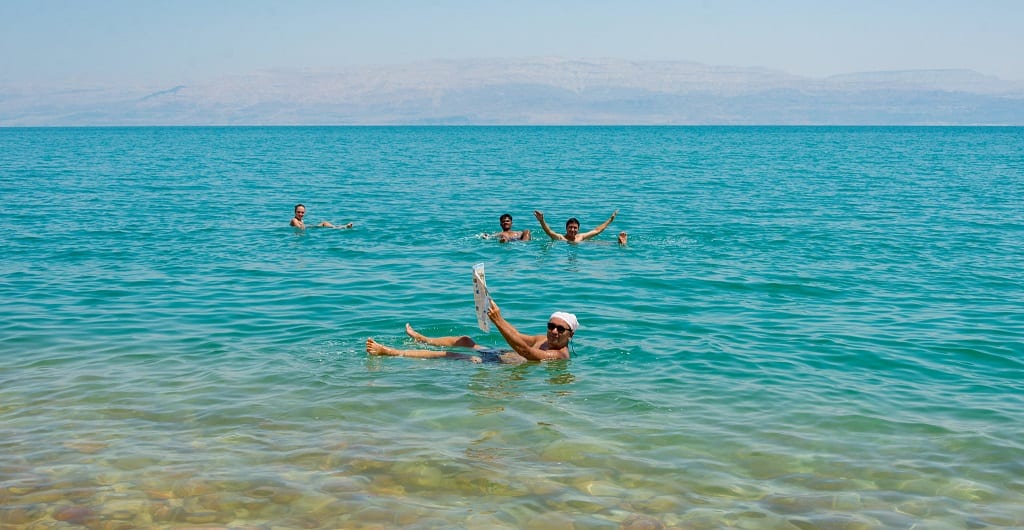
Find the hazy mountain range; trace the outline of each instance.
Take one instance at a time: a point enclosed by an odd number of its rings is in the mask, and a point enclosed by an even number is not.
[[[535,58],[527,59],[439,61],[400,65],[349,67],[332,71],[282,70],[216,78],[201,82],[159,87],[81,85],[21,86],[0,80],[0,126],[177,125],[536,124],[727,124],[1024,125],[1024,82],[1008,81],[967,70],[923,70],[857,73],[820,78],[803,77],[773,70],[674,62]]]

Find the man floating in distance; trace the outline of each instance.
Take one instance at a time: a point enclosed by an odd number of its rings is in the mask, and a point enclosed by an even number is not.
[[[534,215],[540,223],[543,230],[551,239],[565,241],[573,243],[590,239],[598,235],[602,232],[610,225],[617,215],[617,210],[605,221],[592,230],[579,234],[580,224],[579,220],[574,217],[567,220],[565,226],[565,234],[559,234],[553,231],[545,221],[543,213],[539,210],[535,210]],[[626,245],[629,235],[625,232],[619,232],[617,240],[620,245]]]
[[[485,234],[483,238],[495,238],[504,243],[510,241],[527,241],[531,240],[531,234],[530,230],[514,231],[512,228],[513,220],[510,214],[506,213],[500,216],[499,221],[502,231],[492,234]]]
[[[294,216],[290,223],[290,226],[301,229],[307,228],[303,220],[306,213],[306,209],[304,205],[300,203],[295,206],[294,211]],[[326,221],[324,221],[314,226],[318,227],[329,228],[351,228],[354,226],[351,222],[345,225],[338,227]]]

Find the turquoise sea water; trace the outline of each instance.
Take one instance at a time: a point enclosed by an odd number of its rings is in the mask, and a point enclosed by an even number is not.
[[[198,128],[0,129],[3,254],[0,270],[0,528],[736,528],[741,529],[1020,528],[1024,517],[1024,128],[893,128],[369,127],[365,128]],[[406,321],[428,335],[469,334],[486,344],[502,345],[501,335],[476,328],[470,275],[473,263],[486,263],[489,288],[508,320],[525,332],[540,333],[552,310],[574,311],[581,321],[571,361],[514,365],[371,357],[363,349],[368,336],[397,348],[415,345],[403,334]],[[588,230],[619,209],[617,220],[597,240],[573,246],[548,241],[532,217],[538,208],[556,229],[574,215]],[[504,211],[537,236],[533,242],[501,244],[477,236],[495,230]],[[353,230],[288,228],[297,202],[307,205],[307,222],[356,223]],[[619,230],[631,234],[627,247],[613,243]]]

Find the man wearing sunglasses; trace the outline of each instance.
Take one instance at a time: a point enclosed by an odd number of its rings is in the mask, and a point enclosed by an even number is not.
[[[544,231],[551,239],[572,242],[577,242],[590,239],[600,234],[610,225],[617,215],[617,210],[604,222],[599,225],[594,229],[583,233],[579,233],[580,225],[579,219],[571,218],[566,221],[565,228],[565,234],[559,234],[553,231],[547,224],[541,211],[535,209],[534,214]],[[626,245],[628,238],[627,232],[620,232],[617,239],[620,245]]]
[[[422,358],[443,358],[467,360],[478,363],[484,360],[507,363],[517,363],[525,360],[534,361],[569,359],[569,342],[579,325],[574,314],[563,312],[554,312],[548,320],[546,334],[534,335],[525,335],[504,319],[499,308],[492,299],[487,314],[513,351],[496,350],[479,345],[472,338],[465,336],[427,337],[415,331],[410,325],[406,323],[406,333],[417,342],[444,348],[458,347],[473,350],[480,355],[465,354],[448,350],[433,350],[423,349],[401,350],[382,345],[369,337],[366,342],[366,351],[372,355],[399,356]]]

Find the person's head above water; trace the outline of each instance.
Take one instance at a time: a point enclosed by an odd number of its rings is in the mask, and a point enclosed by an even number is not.
[[[505,232],[511,229],[513,221],[512,215],[506,213],[500,216],[499,221],[501,227]]]
[[[567,220],[565,224],[565,237],[569,240],[574,240],[579,233],[580,223],[577,218],[574,217]]]
[[[558,311],[553,313],[549,318],[547,325],[547,339],[548,343],[557,348],[562,348],[566,346],[579,326],[577,318],[574,314],[565,312]]]

